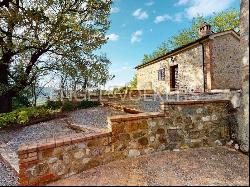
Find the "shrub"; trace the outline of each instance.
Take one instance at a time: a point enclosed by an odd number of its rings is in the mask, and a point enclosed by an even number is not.
[[[28,111],[22,111],[18,113],[17,119],[17,123],[20,124],[24,124],[28,122],[29,120],[29,118]]]
[[[100,103],[96,101],[84,101],[86,100],[79,102],[77,105],[77,109],[84,109],[97,106],[101,104]]]
[[[42,107],[29,107],[27,108],[20,108],[9,113],[6,113],[0,114],[0,128],[11,124],[26,124],[33,118],[45,117],[53,115],[62,111],[60,109],[56,110],[54,110]]]
[[[27,107],[31,106],[31,105],[27,97],[23,96],[18,96],[20,97],[14,97],[12,101],[12,106],[13,110],[20,108]]]
[[[63,106],[63,104],[60,100],[58,101],[47,101],[46,106],[46,107],[54,110],[59,109]]]
[[[65,102],[62,107],[62,111],[71,111],[75,109],[75,105],[73,103],[69,102]]]

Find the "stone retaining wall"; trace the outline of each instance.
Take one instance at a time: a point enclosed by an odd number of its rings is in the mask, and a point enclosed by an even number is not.
[[[171,102],[161,103],[161,109],[169,114],[169,118],[166,124],[171,130],[169,134],[174,133],[174,138],[178,137],[178,141],[173,141],[173,148],[191,147],[189,148],[198,147],[209,146],[224,145],[230,138],[230,133],[231,121],[229,120],[231,116],[230,112],[231,106],[230,102],[226,100],[218,100],[214,101],[193,101]]]
[[[111,117],[108,119],[110,132],[94,134],[86,136],[80,135],[71,136],[60,139],[48,139],[42,142],[22,146],[18,151],[20,171],[20,185],[39,185],[70,176],[93,167],[116,160],[148,154],[159,151],[166,150],[176,150],[197,147],[222,145],[229,140],[229,123],[227,119],[229,114],[227,109],[229,101],[188,101],[184,102],[174,102],[162,103],[161,108],[162,112],[133,114]]]
[[[107,162],[111,162],[115,156],[111,151],[112,148],[111,143],[111,133],[103,133],[99,134],[86,136],[69,136],[64,138],[56,139],[48,139],[43,142],[33,144],[20,147],[18,151],[19,163],[20,170],[19,177],[19,185],[41,185],[61,178],[65,178],[72,175],[76,174],[84,170],[103,164]]]
[[[114,108],[112,109],[123,111],[130,114],[136,114],[143,113],[143,112],[133,108],[127,107],[129,106],[123,106],[125,105],[109,102],[104,102],[103,101],[102,106],[107,107]]]

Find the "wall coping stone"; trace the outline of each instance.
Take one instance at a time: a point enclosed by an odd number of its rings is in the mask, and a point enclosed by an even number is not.
[[[188,100],[186,101],[174,101],[166,102],[162,102],[161,105],[190,105],[201,104],[205,104],[220,103],[230,103],[230,100]]]
[[[144,112],[134,108],[130,108],[121,104],[112,102],[103,102],[101,103],[104,107],[107,106],[111,107],[113,108],[122,110],[127,113],[137,114],[140,113],[144,113]]]
[[[112,132],[99,132],[97,133],[85,135],[83,134],[75,134],[63,137],[61,137],[57,139],[51,139],[41,140],[41,142],[38,142],[29,144],[21,145],[18,150],[17,153],[19,156],[24,154],[31,153],[48,149],[50,149],[58,147],[65,145],[70,145],[73,143],[82,142],[88,140],[92,140],[98,138],[108,137],[112,135]]]
[[[150,113],[144,113],[134,114],[120,115],[109,117],[108,116],[108,121],[111,122],[115,122],[130,121],[140,119],[146,119],[150,118],[165,117],[166,115],[166,114],[159,112],[152,112]]]

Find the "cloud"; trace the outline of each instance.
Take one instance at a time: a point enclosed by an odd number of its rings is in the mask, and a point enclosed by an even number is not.
[[[135,11],[134,12],[132,15],[138,19],[140,20],[144,20],[148,18],[149,17],[146,11],[143,11],[142,9],[138,9]]]
[[[150,6],[154,5],[154,1],[150,0],[152,1],[147,2],[146,5],[146,6]]]
[[[141,36],[143,35],[143,31],[141,30],[139,30],[135,32],[132,34],[131,41],[131,43],[140,42],[141,40]]]
[[[177,13],[173,16],[172,16],[168,14],[163,15],[159,16],[156,17],[154,21],[156,24],[169,20],[176,22],[181,22],[182,20],[182,15],[183,17],[182,13]]]
[[[235,0],[195,0],[179,0],[179,2],[177,3],[179,6],[188,4],[188,8],[185,9],[185,13],[188,18],[191,19],[197,16],[204,16],[204,17],[212,15],[214,13],[222,11],[227,9],[230,8],[230,7]]]
[[[157,16],[154,21],[156,23],[158,23],[163,22],[167,20],[171,20],[172,18],[170,15],[166,14],[165,15]]]
[[[117,41],[119,39],[119,35],[112,33],[114,34],[110,34],[105,37],[107,38],[111,41]]]
[[[174,21],[177,22],[181,22],[183,17],[183,13],[176,13],[174,17]]]
[[[120,9],[117,7],[112,7],[111,9],[111,13],[116,13],[120,12]]]
[[[182,6],[187,4],[190,0],[180,0],[174,5],[177,6]]]

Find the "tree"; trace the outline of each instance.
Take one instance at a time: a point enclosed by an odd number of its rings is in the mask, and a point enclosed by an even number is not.
[[[169,47],[167,42],[164,42],[158,47],[157,48],[153,53],[149,55],[145,54],[143,59],[142,62],[145,63],[146,63],[161,56],[166,54],[169,50]]]
[[[163,55],[167,52],[177,48],[194,41],[198,39],[199,37],[198,30],[200,26],[203,22],[205,22],[209,23],[212,27],[214,32],[220,32],[232,29],[239,33],[240,14],[238,10],[232,9],[230,10],[224,11],[217,13],[210,17],[206,18],[200,16],[193,19],[190,27],[182,30],[176,35],[167,41],[163,42],[160,47],[157,48],[153,53],[148,55],[146,53],[142,61],[143,64],[153,60],[158,57]]]
[[[232,9],[233,10],[223,11],[215,14],[211,17],[206,18],[202,17],[197,17],[193,19],[192,24],[190,28],[184,29],[171,39],[170,38],[169,43],[172,49],[173,49],[177,48],[194,41],[198,39],[200,37],[198,33],[198,30],[200,26],[203,22],[209,23],[212,27],[214,33],[225,31],[228,30],[234,30],[239,33],[239,24],[240,22],[239,11]]]
[[[133,79],[129,82],[129,87],[133,89],[137,89],[137,75],[134,75]]]
[[[77,88],[81,87],[82,90],[87,91],[88,88],[93,88],[98,87],[101,85],[105,85],[107,81],[112,79],[114,77],[113,76],[109,74],[109,65],[111,64],[110,60],[105,56],[107,55],[99,55],[90,54],[86,55],[80,55],[75,57],[71,59],[67,58],[62,58],[59,63],[58,63],[56,68],[59,76],[60,76],[61,80],[61,93],[62,91],[64,97],[66,97],[66,87],[74,93],[78,92]]]
[[[108,17],[110,13],[111,0],[22,0],[3,0],[0,5],[0,83],[0,112],[9,112],[11,109],[11,99],[16,96],[24,89],[34,81],[37,72],[33,71],[35,66],[42,68],[47,66],[45,59],[53,58],[57,55],[66,57],[70,57],[81,54],[77,51],[79,51],[83,54],[90,53],[104,44],[107,40],[105,34],[110,24]],[[23,67],[18,73],[16,72],[17,66]]]

